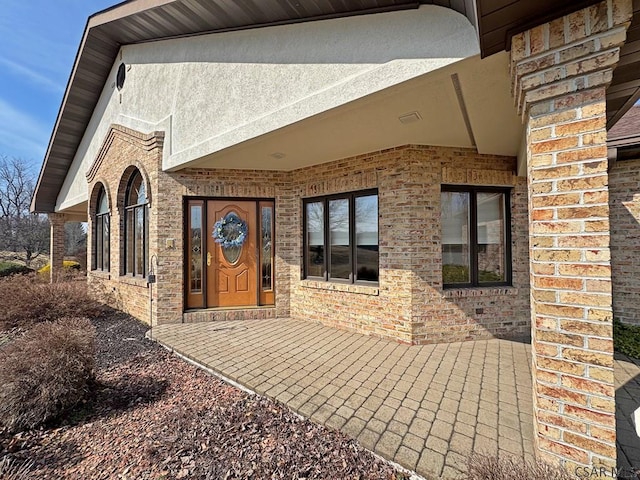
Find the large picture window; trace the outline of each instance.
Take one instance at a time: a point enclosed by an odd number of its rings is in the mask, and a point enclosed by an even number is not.
[[[443,186],[441,196],[442,242],[442,271],[444,287],[459,287],[507,285],[511,284],[510,218],[510,191],[506,189],[477,187],[465,187]]]
[[[129,180],[126,192],[125,201],[125,273],[136,276],[146,276],[146,270],[148,262],[148,201],[145,183],[139,171],[135,170],[132,174]]]
[[[306,278],[354,283],[369,282],[378,282],[379,276],[378,211],[378,198],[377,189],[359,192],[307,199],[304,202],[304,268]]]
[[[96,207],[96,213],[94,219],[94,250],[95,252],[93,268],[97,270],[109,271],[110,265],[110,215],[107,195],[104,187],[101,187],[98,196]]]

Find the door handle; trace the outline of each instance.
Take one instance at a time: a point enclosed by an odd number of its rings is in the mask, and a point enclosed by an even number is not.
[[[207,266],[211,266],[211,262],[212,256],[210,252],[207,252]]]

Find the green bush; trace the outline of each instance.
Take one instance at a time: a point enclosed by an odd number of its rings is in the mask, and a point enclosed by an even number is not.
[[[618,320],[614,318],[613,327],[614,350],[630,357],[640,359],[640,326],[624,324]]]
[[[8,262],[0,262],[0,277],[5,277],[18,274],[24,274],[33,273],[34,270],[24,265],[17,264]]]
[[[91,317],[97,315],[100,310],[99,305],[88,296],[86,281],[72,281],[52,283],[43,281],[39,275],[18,275],[0,279],[0,331],[15,328],[26,329],[35,324],[67,317]]]
[[[94,380],[94,350],[95,334],[93,326],[87,319],[77,318],[69,318],[57,321],[39,324],[1,350],[3,359],[0,365],[0,426],[11,432],[37,427],[59,416],[89,396]]]

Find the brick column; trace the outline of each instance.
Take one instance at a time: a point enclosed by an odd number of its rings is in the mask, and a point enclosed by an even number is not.
[[[65,252],[65,232],[64,228],[66,219],[64,214],[53,213],[49,213],[48,217],[50,224],[50,278],[51,282],[56,281],[63,271],[63,263]]]
[[[560,461],[572,472],[576,466],[616,466],[615,397],[613,366],[612,311],[606,131],[606,87],[610,81],[631,16],[631,0],[609,0],[520,34],[512,38],[511,65],[513,95],[526,127],[528,177],[534,407],[536,442],[540,455],[547,460]]]

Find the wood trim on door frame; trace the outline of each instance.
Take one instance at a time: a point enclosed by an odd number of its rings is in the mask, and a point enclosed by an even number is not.
[[[261,202],[271,203],[273,210],[272,226],[273,230],[273,260],[272,267],[273,289],[271,293],[273,294],[273,303],[261,303],[261,268],[256,268],[257,293],[256,304],[247,306],[248,308],[263,307],[270,307],[275,306],[276,279],[276,262],[275,262],[277,251],[276,232],[277,228],[276,223],[276,202],[275,198],[258,197],[217,197],[195,196],[183,196],[183,203],[183,311],[206,309],[207,299],[208,279],[206,273],[206,252],[203,250],[202,261],[203,277],[202,281],[203,295],[203,302],[201,307],[189,307],[187,300],[189,295],[188,270],[189,265],[188,258],[189,253],[187,248],[190,242],[189,233],[189,206],[192,201],[198,201],[202,202],[203,208],[202,214],[203,218],[203,243],[206,243],[205,236],[209,234],[208,230],[207,221],[208,212],[207,209],[208,201],[252,201],[256,203],[256,217],[257,225],[261,224],[260,208]],[[259,262],[260,256],[259,248],[260,242],[260,232],[258,232],[256,247],[256,255]],[[236,309],[239,307],[228,307],[228,309]]]

